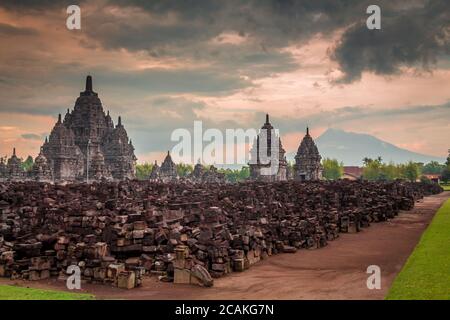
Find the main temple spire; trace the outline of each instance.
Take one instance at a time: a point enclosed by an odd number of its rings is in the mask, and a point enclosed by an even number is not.
[[[93,90],[92,83],[92,79],[91,75],[88,75],[86,78],[86,84],[85,91],[88,92],[92,92]]]
[[[81,92],[81,96],[97,96],[97,92],[96,94],[93,90],[92,77],[91,75],[87,75],[86,80],[85,87],[85,91],[83,92]]]

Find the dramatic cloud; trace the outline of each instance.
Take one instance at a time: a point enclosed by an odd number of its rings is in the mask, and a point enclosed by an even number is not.
[[[338,61],[342,70],[345,74],[341,82],[351,82],[360,79],[362,72],[367,71],[383,75],[390,75],[401,72],[401,67],[414,67],[429,70],[435,65],[437,61],[449,55],[450,51],[450,6],[447,0],[426,2],[423,7],[402,11],[383,11],[382,29],[376,31],[365,29],[365,23],[357,23],[346,31],[343,35],[333,54],[334,59]]]

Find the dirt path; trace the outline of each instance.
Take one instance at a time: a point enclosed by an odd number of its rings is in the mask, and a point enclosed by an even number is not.
[[[208,288],[159,282],[156,277],[146,278],[142,287],[131,290],[124,290],[107,286],[83,284],[83,291],[95,294],[98,299],[262,299],[383,299],[396,275],[401,269],[437,210],[445,200],[450,197],[450,191],[442,194],[428,197],[418,202],[413,210],[400,213],[398,217],[389,222],[373,224],[368,228],[357,234],[344,234],[324,248],[316,250],[301,250],[294,254],[284,254],[273,256],[251,267],[251,269],[241,273],[234,273],[215,281],[214,287]],[[380,265],[382,276],[382,290],[369,290],[366,286],[367,275],[366,270],[369,265]],[[65,289],[65,282],[54,280],[35,282],[13,281],[1,279],[0,284],[15,284],[40,288]]]

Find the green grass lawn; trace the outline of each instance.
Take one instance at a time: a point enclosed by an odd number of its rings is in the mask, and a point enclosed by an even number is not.
[[[419,243],[396,278],[386,298],[392,300],[406,299],[411,300],[450,299],[450,200],[447,200],[434,217],[431,224],[423,234]]]
[[[450,191],[450,185],[441,185],[442,188],[446,191]]]
[[[0,285],[0,300],[90,300],[95,298],[91,295],[87,294],[72,293],[61,291],[46,290],[30,288],[13,286],[5,285]]]

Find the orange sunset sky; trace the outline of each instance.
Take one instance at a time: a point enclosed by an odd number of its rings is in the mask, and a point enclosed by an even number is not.
[[[280,129],[283,145],[288,152],[295,152],[308,124],[314,138],[329,128],[339,128],[348,131],[370,134],[403,148],[430,155],[445,157],[450,146],[450,9],[449,1],[341,1],[337,0],[315,1],[215,1],[141,1],[98,0],[77,2],[81,9],[81,30],[66,29],[67,7],[73,1],[0,1],[0,156],[10,155],[14,145],[20,157],[36,156],[60,113],[72,108],[88,74],[93,75],[94,89],[115,120],[120,114],[135,147],[139,162],[161,160],[174,143],[170,141],[170,133],[177,128],[193,128],[193,120],[203,120],[205,128],[259,128],[264,121],[264,114],[269,113],[274,126]],[[379,3],[382,10],[382,30],[368,30],[365,25],[367,5]]]

